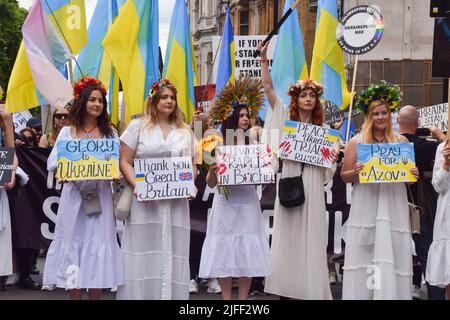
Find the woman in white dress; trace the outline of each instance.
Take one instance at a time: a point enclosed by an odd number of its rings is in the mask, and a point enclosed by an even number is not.
[[[43,282],[46,285],[56,285],[57,287],[69,289],[70,298],[77,300],[82,298],[83,289],[89,289],[89,299],[100,299],[102,290],[106,288],[113,288],[123,283],[123,264],[120,249],[116,238],[115,219],[113,214],[111,181],[101,180],[91,181],[64,182],[59,205],[55,230],[55,237],[48,250],[45,266]],[[77,83],[74,90],[75,102],[70,111],[71,126],[62,127],[48,160],[48,170],[55,170],[57,166],[57,142],[63,140],[102,139],[118,139],[117,134],[110,126],[107,113],[106,90],[98,80],[91,78],[84,78]],[[97,188],[102,211],[97,214],[86,215],[82,204],[81,189],[89,186]]]
[[[155,300],[187,300],[189,296],[189,282],[190,278],[189,265],[190,221],[188,199],[155,200],[148,202],[139,202],[133,197],[130,214],[126,222],[122,240],[122,250],[124,258],[125,284],[118,288],[117,299],[126,300],[136,299]],[[147,103],[146,115],[142,118],[131,122],[121,137],[121,147],[120,164],[122,173],[130,185],[135,188],[136,184],[135,175],[133,167],[134,159],[161,158],[188,156],[193,157],[193,133],[182,120],[181,112],[178,106],[176,96],[177,90],[167,79],[163,79],[152,85]],[[194,181],[197,172],[194,165]]]
[[[6,280],[8,275],[12,274],[12,251],[11,232],[11,228],[9,204],[6,191],[13,188],[15,184],[15,175],[18,163],[16,155],[14,157],[14,161],[11,182],[5,184],[4,186],[0,187],[0,291],[4,291]],[[5,110],[5,105],[0,103],[0,126],[2,137],[0,136],[0,139],[3,139],[3,145],[6,147],[14,147],[13,128],[12,115]]]
[[[446,288],[447,300],[450,300],[450,172],[450,146],[448,141],[439,145],[437,150],[433,172],[433,176],[432,183],[435,189],[439,194],[437,209],[433,233],[433,240],[428,255],[428,261],[426,273],[426,279],[430,284]]]
[[[359,173],[364,166],[357,162],[357,144],[362,143],[366,144],[408,142],[405,137],[395,135],[392,129],[390,106],[397,106],[399,101],[385,100],[371,101],[369,96],[377,97],[390,96],[386,91],[376,91],[373,93],[363,94],[358,101],[367,101],[367,105],[363,103],[357,105],[365,114],[366,118],[361,133],[351,139],[346,148],[341,177],[345,183],[354,183],[352,198],[352,204],[346,226],[346,240],[342,299],[378,300],[383,299],[412,299],[412,256],[410,222],[408,206],[407,192],[405,183],[391,183],[359,184]],[[418,179],[418,168],[412,168],[411,173]],[[383,85],[374,88],[387,88]]]
[[[296,299],[332,299],[328,276],[327,257],[326,247],[328,237],[324,191],[324,185],[333,177],[336,167],[329,169],[293,161],[284,160],[281,178],[302,176],[304,186],[305,198],[304,204],[298,207],[286,208],[280,204],[278,194],[275,202],[273,235],[271,249],[273,270],[271,275],[266,279],[265,292]],[[323,126],[324,114],[319,98],[323,91],[322,87],[316,82],[310,80],[298,82],[290,87],[288,93],[291,97],[290,107],[285,107],[275,93],[269,71],[267,55],[268,42],[263,48],[260,43],[262,77],[267,98],[271,108],[271,117],[267,116],[265,128],[271,130],[267,133],[271,136],[273,129],[281,133],[285,120],[290,120]],[[337,151],[333,149],[332,160],[334,164],[338,157]]]
[[[253,277],[267,277],[271,272],[271,261],[269,244],[265,231],[263,217],[255,185],[243,185],[241,186],[228,186],[229,195],[227,200],[225,195],[217,192],[215,193],[211,212],[208,218],[206,236],[202,250],[199,275],[202,278],[218,278],[224,300],[232,300],[232,277],[238,278],[238,300],[247,300],[251,283]],[[237,103],[233,108],[233,114],[222,122],[222,133],[228,146],[234,144],[234,133],[243,133],[250,129],[250,117],[256,113],[250,111],[253,106],[241,105]],[[216,164],[212,163],[206,178],[209,187],[214,188],[217,184]],[[232,85],[226,88],[236,93],[237,89]],[[245,140],[238,136],[236,140],[242,144]],[[233,136],[227,137],[226,131],[233,134]],[[237,83],[242,84],[245,79],[240,79]]]

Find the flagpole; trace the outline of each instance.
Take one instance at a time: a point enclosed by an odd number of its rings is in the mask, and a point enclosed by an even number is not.
[[[69,81],[72,86],[74,85],[73,72],[73,66],[72,59],[70,59],[68,63],[69,63]]]
[[[355,89],[356,77],[358,65],[358,55],[355,56],[353,75],[351,93],[351,97],[350,102],[348,119],[347,126],[345,144],[347,145],[349,139],[350,131],[350,124],[352,116],[354,96],[355,94]]]

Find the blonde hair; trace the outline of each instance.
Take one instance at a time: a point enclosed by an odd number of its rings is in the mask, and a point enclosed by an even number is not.
[[[177,95],[177,89],[172,85],[168,84],[161,87],[154,96],[147,99],[146,106],[145,114],[142,120],[144,125],[151,129],[156,125],[158,121],[157,106],[161,98],[162,89],[166,88],[172,91],[175,96],[176,106],[174,110],[170,115],[170,122],[178,128],[184,128],[188,127],[183,120],[182,111],[178,108]]]
[[[385,105],[388,113],[388,119],[385,131],[385,137],[388,143],[396,143],[397,141],[393,131],[392,124],[392,120],[391,111],[387,104],[382,101],[378,100],[370,103],[363,126],[361,131],[362,133],[362,144],[371,144],[376,142],[373,136],[373,112],[374,108],[381,105]]]
[[[55,117],[57,113],[64,110],[68,111],[67,116],[68,122],[70,123],[69,113],[69,109],[68,108],[64,106],[65,107],[56,107],[52,115],[51,126],[49,133],[46,135],[47,139],[47,146],[49,147],[53,147],[55,143],[58,136],[60,130],[58,130],[56,123]]]

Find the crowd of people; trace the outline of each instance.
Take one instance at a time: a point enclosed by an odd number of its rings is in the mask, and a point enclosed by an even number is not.
[[[198,240],[202,247],[201,251],[192,253],[198,262],[190,266],[191,242],[190,201],[198,195],[192,193],[189,198],[146,201],[142,202],[133,197],[120,246],[117,240],[111,180],[64,181],[58,212],[54,238],[46,254],[43,284],[69,290],[70,299],[82,299],[83,289],[88,289],[89,299],[101,299],[102,289],[117,288],[117,299],[189,299],[190,288],[197,277],[217,279],[224,300],[232,299],[232,279],[237,278],[239,300],[248,299],[252,278],[265,278],[264,291],[284,299],[331,299],[327,253],[327,222],[325,212],[324,185],[333,177],[340,158],[338,148],[331,153],[332,165],[329,169],[289,160],[280,161],[281,179],[302,176],[305,200],[303,204],[292,206],[282,205],[278,188],[275,202],[273,234],[270,246],[265,230],[260,203],[254,185],[229,186],[226,194],[216,192],[208,218],[205,238]],[[415,251],[428,288],[428,298],[433,299],[450,299],[450,191],[450,146],[444,133],[433,127],[430,132],[437,141],[430,141],[416,136],[419,120],[414,106],[401,107],[398,118],[400,133],[394,133],[390,113],[397,111],[399,101],[382,95],[358,100],[365,117],[361,131],[345,145],[341,174],[342,180],[354,186],[350,213],[346,227],[342,299],[413,299],[413,253],[408,200],[423,208],[420,234],[413,234]],[[177,101],[177,89],[167,80],[163,79],[155,83],[149,93],[144,117],[132,120],[121,135],[110,125],[107,112],[106,90],[98,80],[90,78],[74,88],[73,106],[55,108],[49,132],[43,135],[40,123],[33,119],[23,131],[14,136],[11,115],[0,107],[0,122],[5,147],[30,145],[53,149],[48,160],[48,171],[55,171],[57,164],[56,142],[63,140],[102,139],[120,139],[120,170],[127,184],[135,190],[136,180],[133,164],[135,159],[182,157],[191,157],[194,178],[214,189],[218,184],[215,161],[206,169],[196,159],[196,140],[191,127],[185,123]],[[222,132],[226,145],[246,145],[261,141],[258,128],[252,128],[262,100],[257,95],[265,95],[272,111],[266,120],[265,129],[282,131],[286,119],[324,127],[324,112],[320,102],[324,89],[319,83],[309,80],[298,81],[289,88],[290,106],[284,106],[274,90],[268,66],[267,45],[260,45],[262,79],[260,88],[252,87],[252,95],[241,95],[229,103],[230,108],[225,110],[222,103],[211,109],[211,115],[195,115],[194,120],[202,121],[202,131]],[[358,178],[363,166],[357,159],[358,144],[414,142],[416,166],[409,171],[418,183],[394,183],[360,184]],[[4,290],[7,276],[13,273],[13,260],[17,261],[19,284],[26,288],[38,288],[37,284],[29,277],[35,263],[36,249],[12,245],[12,218],[16,213],[11,212],[7,192],[18,183],[20,163],[15,157],[12,180],[0,189],[0,290]],[[101,207],[93,214],[84,201],[83,190],[95,190]],[[244,80],[227,85],[230,91],[238,92]],[[213,128],[212,119],[221,121],[220,131]],[[256,132],[257,139],[249,139],[247,133]]]

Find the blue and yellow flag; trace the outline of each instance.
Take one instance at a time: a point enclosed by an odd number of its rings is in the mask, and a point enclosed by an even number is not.
[[[103,42],[103,48],[109,56],[113,64],[119,75],[122,85],[125,103],[125,120],[128,124],[132,116],[138,115],[143,113],[145,109],[145,102],[150,88],[153,83],[159,79],[159,25],[158,0],[128,0],[119,11],[119,15],[108,32]]]
[[[43,9],[56,29],[64,38],[70,50],[74,54],[78,54],[81,49],[85,47],[88,41],[87,29],[84,0],[47,0],[43,2]]]
[[[164,62],[164,66],[163,77],[169,79],[178,90],[177,98],[178,104],[185,116],[187,124],[190,122],[195,111],[195,101],[194,88],[197,84],[197,80],[196,76],[197,70],[197,66],[193,49],[192,37],[190,31],[190,24],[185,1],[181,0],[177,0],[175,4],[171,20],[167,49]]]
[[[343,109],[344,109],[350,104],[350,94],[347,88],[343,54],[342,50],[339,46],[336,39],[336,29],[339,23],[337,13],[338,11],[337,0],[318,0],[318,8],[316,30],[310,77],[319,82],[324,86],[324,90],[323,99],[331,102]]]
[[[231,21],[230,15],[229,8],[227,8],[225,23],[222,38],[220,45],[220,52],[219,65],[216,83],[216,95],[217,97],[227,84],[228,82],[235,83],[235,47],[234,42],[233,27]]]
[[[287,94],[288,88],[299,79],[308,79],[308,71],[300,24],[298,18],[297,9],[294,9],[290,16],[284,23],[280,29],[277,42],[271,70],[271,75],[273,82],[274,89],[278,98],[282,101],[284,105],[289,106],[290,102],[290,98]],[[266,119],[267,104],[260,110],[259,115],[262,120]],[[294,0],[286,0],[284,8],[284,14],[292,5]]]

